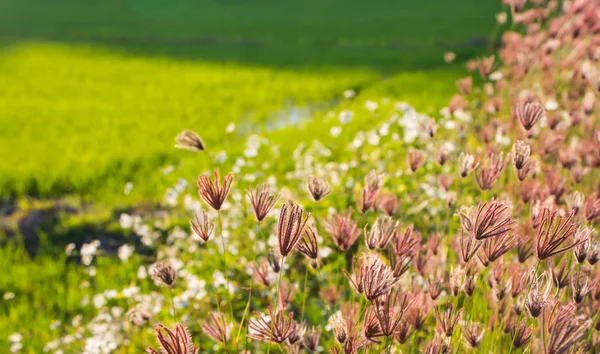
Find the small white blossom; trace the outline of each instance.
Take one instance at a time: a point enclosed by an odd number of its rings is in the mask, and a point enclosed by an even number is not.
[[[127,182],[125,185],[124,189],[124,193],[125,195],[129,195],[133,189],[133,187],[134,187],[132,182]]]
[[[121,261],[127,261],[132,254],[133,254],[134,249],[135,248],[127,244],[123,244],[118,250],[118,256]]]
[[[340,135],[342,131],[342,128],[339,126],[335,126],[330,129],[330,135],[334,137],[336,137]]]
[[[236,125],[233,123],[229,123],[226,128],[226,130],[225,128],[226,133],[231,133],[235,131]]]

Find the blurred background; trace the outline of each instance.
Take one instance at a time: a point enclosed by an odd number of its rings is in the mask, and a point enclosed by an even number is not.
[[[147,176],[147,172],[187,158],[173,148],[173,137],[185,127],[197,131],[212,152],[232,148],[239,139],[252,132],[279,129],[291,124],[300,130],[298,117],[285,121],[286,109],[303,108],[295,115],[325,110],[336,104],[345,90],[370,91],[397,96],[424,110],[446,101],[453,89],[453,80],[438,80],[461,76],[465,60],[490,49],[490,36],[494,36],[495,13],[500,10],[500,2],[493,0],[422,1],[390,0],[363,1],[359,0],[278,1],[260,0],[117,0],[95,1],[59,0],[50,2],[34,0],[0,0],[0,191],[4,202],[24,196],[51,198],[70,194],[87,195],[98,193],[103,197],[121,189],[123,184]],[[442,55],[448,51],[456,53],[455,65],[445,65]],[[135,198],[152,197],[153,187],[132,194]],[[231,122],[239,126],[234,133],[226,134],[226,128]]]

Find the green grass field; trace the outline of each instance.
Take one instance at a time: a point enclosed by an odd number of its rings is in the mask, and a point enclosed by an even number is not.
[[[16,198],[24,194],[43,197],[100,192],[104,194],[145,173],[188,157],[172,148],[172,138],[183,128],[195,128],[204,138],[211,152],[227,149],[249,131],[259,132],[278,110],[294,107],[335,105],[345,88],[368,89],[385,86],[388,94],[411,101],[414,106],[430,106],[445,101],[453,90],[451,80],[444,80],[448,86],[431,88],[439,75],[458,77],[462,73],[459,66],[430,70],[443,65],[442,54],[447,50],[457,51],[460,60],[485,50],[481,43],[492,32],[494,12],[500,8],[496,1],[429,1],[427,5],[411,1],[350,2],[346,1],[273,2],[267,1],[177,1],[171,2],[109,1],[84,5],[78,1],[43,2],[3,0],[0,4],[0,76],[2,82],[0,93],[0,194]],[[245,128],[245,132],[228,135],[223,131],[231,121]]]
[[[463,61],[490,50],[486,42],[494,30],[494,14],[501,9],[498,0],[359,1],[339,0],[276,1],[258,0],[170,1],[112,0],[89,2],[70,0],[0,0],[0,200],[6,207],[16,204],[26,210],[62,198],[77,207],[93,205],[90,214],[63,217],[43,230],[37,257],[29,258],[20,245],[9,244],[0,249],[0,264],[11,271],[0,279],[0,294],[14,293],[16,299],[2,302],[0,317],[0,349],[7,347],[6,336],[16,330],[34,339],[28,353],[39,353],[47,342],[65,333],[52,323],[72,321],[74,314],[90,317],[94,309],[80,310],[81,300],[99,289],[124,288],[144,259],[135,255],[126,265],[113,258],[102,258],[96,266],[98,274],[112,274],[82,288],[83,269],[64,260],[64,245],[70,241],[85,242],[117,228],[118,208],[132,208],[161,200],[167,189],[183,177],[192,183],[195,176],[213,167],[211,163],[223,151],[228,155],[221,169],[228,170],[243,153],[248,135],[258,132],[280,148],[278,159],[268,169],[282,175],[295,164],[292,155],[299,143],[330,140],[329,129],[339,123],[327,113],[348,108],[357,112],[350,127],[338,140],[330,141],[330,148],[344,147],[357,131],[369,126],[371,117],[363,106],[365,99],[406,101],[424,113],[436,113],[455,92],[454,80],[464,75]],[[175,135],[187,127],[200,133],[208,147],[205,155],[173,149]],[[449,65],[442,62],[444,51],[457,52],[457,63]],[[343,99],[344,90],[356,90],[357,99]],[[125,183],[134,182],[132,193],[123,195]],[[176,174],[161,173],[166,166],[175,166]],[[230,122],[237,125],[232,134],[225,131]],[[149,335],[135,342],[139,350]],[[291,111],[304,111],[298,121]]]

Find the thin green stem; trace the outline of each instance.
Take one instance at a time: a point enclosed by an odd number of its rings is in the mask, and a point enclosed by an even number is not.
[[[545,335],[545,316],[544,311],[542,311],[541,332],[541,338],[543,346],[543,350],[544,354],[546,354],[547,353]]]
[[[254,254],[254,266],[258,265],[257,264],[258,254],[258,245],[260,237],[260,223],[257,219],[255,226]],[[252,294],[253,288],[255,284],[253,275],[251,279],[251,284],[249,297],[242,321],[240,324],[240,332],[245,317],[250,309]],[[245,348],[248,352],[249,339],[246,335]],[[249,330],[249,321],[246,324],[246,334]],[[238,336],[239,338],[239,331]]]
[[[285,258],[286,257],[282,257],[281,265],[277,283],[276,290],[275,298],[276,298],[276,305],[274,314],[276,315],[279,310],[280,296],[280,289],[282,274],[284,270]],[[272,336],[274,328],[274,318],[272,318],[271,321],[271,330],[269,343],[268,347],[267,354],[271,354],[270,353],[272,342]]]
[[[231,287],[228,275],[228,269],[226,253],[225,241],[224,236],[222,219],[221,215],[220,210],[217,210],[218,214],[218,218],[220,234],[221,238],[222,250],[222,254],[223,272],[226,282],[226,290],[229,306],[230,314],[232,321],[235,321],[234,313],[232,303],[231,295],[230,291]],[[235,344],[237,350],[237,341]]]
[[[301,313],[301,317],[304,321],[305,317],[305,310],[306,302],[308,295],[307,288],[308,278],[309,266],[306,266],[304,281],[303,300]]]
[[[178,322],[177,317],[179,317],[176,310],[175,305],[173,288],[171,287],[169,287],[170,291],[172,308],[173,312],[173,316],[175,324]]]

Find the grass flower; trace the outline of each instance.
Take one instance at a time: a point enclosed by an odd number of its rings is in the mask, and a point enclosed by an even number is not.
[[[294,320],[293,319],[293,312],[288,313],[287,317],[282,310],[274,311],[271,305],[268,309],[269,315],[268,319],[267,319],[257,312],[254,313],[256,318],[249,320],[249,327],[250,330],[248,336],[253,339],[266,342],[283,343],[298,329]]]
[[[202,324],[202,329],[206,335],[216,341],[224,344],[228,342],[228,330],[226,321],[225,317],[222,313],[218,313],[212,312],[210,315],[210,320],[205,320]]]
[[[519,99],[514,107],[514,113],[516,117],[520,122],[525,130],[530,131],[537,122],[544,117],[546,113],[544,108],[540,104],[536,102],[529,101],[525,99]]]
[[[525,301],[525,306],[532,318],[536,318],[540,316],[543,310],[549,303],[549,297],[552,284],[549,274],[545,272],[540,275],[538,275],[533,272],[529,274],[529,279],[528,283],[530,287],[528,296]]]
[[[577,345],[593,322],[585,316],[576,314],[576,306],[573,302],[565,305],[557,303],[554,307],[548,319],[547,329],[548,333],[547,353],[551,354],[566,353],[573,347]]]
[[[156,281],[158,281],[167,286],[172,287],[177,277],[177,273],[174,267],[170,263],[166,262],[158,262],[153,265],[152,272],[152,278]]]
[[[447,337],[451,337],[453,334],[460,319],[462,315],[462,310],[454,311],[454,305],[451,303],[446,303],[444,309],[441,313],[436,306],[434,309],[435,317],[437,322],[439,331]]]
[[[378,209],[384,212],[391,217],[397,214],[398,210],[399,210],[400,202],[397,196],[393,194],[389,193],[388,194],[380,195],[379,201],[377,205]]]
[[[514,167],[518,170],[522,170],[525,166],[530,156],[530,146],[523,141],[519,140],[513,145],[511,152],[512,162]]]
[[[503,235],[511,231],[513,224],[510,207],[495,200],[489,202],[479,203],[477,208],[470,207],[470,208],[463,207],[460,209],[459,216],[462,228],[469,236],[477,240],[482,240]]]
[[[277,194],[273,194],[270,192],[270,188],[268,184],[262,184],[254,190],[248,190],[247,194],[251,202],[254,213],[257,221],[259,222],[263,220],[268,214],[277,202],[281,194],[281,191]]]
[[[214,223],[210,222],[208,216],[204,210],[202,212],[203,217],[201,222],[197,214],[195,214],[195,219],[190,221],[190,226],[192,230],[203,242],[207,242],[211,236],[214,229]]]
[[[303,237],[299,241],[297,245],[298,251],[302,253],[311,259],[315,261],[318,257],[318,252],[317,235],[315,226],[313,224],[307,226],[304,231]]]
[[[474,156],[469,154],[463,153],[461,151],[461,153],[458,160],[459,168],[459,174],[461,178],[463,178],[467,177],[470,173],[474,171],[478,168],[480,163],[475,161],[475,160]]]
[[[326,179],[313,176],[308,178],[308,189],[314,201],[319,201],[327,197],[331,193],[332,189]]]
[[[335,244],[343,251],[348,250],[356,241],[360,235],[360,230],[352,219],[351,210],[346,214],[336,214],[332,216],[326,226],[329,234],[332,238]]]
[[[394,221],[391,217],[378,217],[369,232],[366,225],[364,231],[365,238],[365,242],[367,246],[371,251],[377,248],[382,249],[386,248],[390,240],[394,237],[398,227],[399,223],[398,221]]]
[[[306,227],[308,220],[310,217],[310,213],[304,214],[304,210],[297,204],[293,202],[286,202],[281,209],[279,219],[277,225],[277,236],[279,247],[279,253],[282,257],[286,257],[296,246],[301,239]]]
[[[178,148],[197,152],[198,151],[204,151],[205,147],[204,143],[198,134],[193,131],[189,130],[184,130],[175,137],[176,143],[175,147]]]
[[[233,176],[231,173],[224,177],[223,184],[221,185],[219,173],[219,169],[214,169],[214,182],[206,175],[200,175],[198,178],[198,190],[199,194],[204,201],[215,210],[220,210],[230,191],[233,180]]]
[[[541,223],[537,233],[536,254],[539,260],[543,260],[555,255],[571,250],[587,240],[581,240],[565,246],[563,244],[569,239],[573,237],[577,230],[576,226],[571,222],[575,213],[572,212],[565,216],[560,216],[557,209],[551,210],[544,207],[541,212]]]
[[[480,323],[473,322],[463,327],[463,337],[467,343],[471,348],[477,348],[481,342],[485,334],[485,329]]]
[[[478,184],[481,190],[490,190],[497,179],[498,179],[507,163],[507,158],[506,160],[503,153],[497,154],[491,153],[487,160],[487,164],[481,166],[478,171],[475,172],[475,176]]]
[[[353,276],[344,270],[344,273],[358,293],[362,293],[366,299],[372,302],[378,298],[389,293],[392,288],[398,281],[398,279],[394,278],[392,269],[388,265],[384,263],[378,255],[374,253],[367,253],[362,256],[360,264],[357,271]]]
[[[159,323],[155,329],[155,333],[159,346],[159,351],[149,347],[145,350],[149,354],[198,354],[198,349],[192,342],[191,334],[186,326],[181,323],[177,324],[173,330]]]

